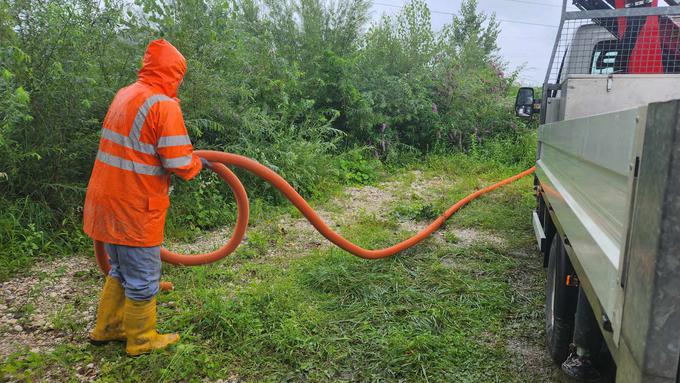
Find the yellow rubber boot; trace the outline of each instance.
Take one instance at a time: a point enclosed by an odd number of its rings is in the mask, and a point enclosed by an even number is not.
[[[135,356],[147,353],[157,349],[162,349],[179,341],[179,335],[175,333],[169,334],[159,334],[156,330],[156,297],[146,301],[137,301],[127,298],[125,300],[124,321],[127,337],[126,351],[128,355]]]
[[[126,341],[126,335],[123,326],[123,315],[125,300],[124,290],[120,281],[116,278],[107,275],[99,302],[95,327],[89,336],[90,342],[95,345],[101,345],[113,341]]]

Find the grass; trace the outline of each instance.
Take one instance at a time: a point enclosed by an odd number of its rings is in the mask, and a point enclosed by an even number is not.
[[[517,343],[536,349],[541,341],[541,270],[534,246],[529,216],[533,203],[529,177],[470,204],[451,220],[440,239],[431,239],[397,256],[377,261],[361,260],[333,247],[314,247],[294,256],[267,257],[268,250],[277,249],[285,255],[288,244],[284,233],[264,224],[249,232],[249,241],[231,258],[213,265],[191,268],[165,267],[165,278],[174,282],[176,290],[160,296],[160,330],[180,330],[183,341],[172,349],[133,359],[125,356],[120,345],[94,347],[82,342],[65,343],[49,353],[17,352],[0,365],[0,377],[21,380],[47,379],[60,370],[59,380],[75,380],[80,373],[74,365],[96,364],[98,382],[207,381],[232,378],[259,382],[304,381],[319,382],[382,381],[405,382],[521,382],[545,380],[543,360],[528,361],[512,346]],[[505,166],[479,164],[463,156],[431,157],[427,162],[394,172],[386,178],[401,185],[394,208],[386,217],[362,212],[354,224],[341,227],[342,234],[364,247],[376,248],[391,245],[413,233],[397,223],[404,219],[426,222],[461,197],[479,187],[511,175],[522,169]],[[415,196],[405,187],[412,181],[416,169],[426,178],[445,175],[446,179],[426,189],[432,200]],[[469,246],[456,246],[461,240],[452,229],[471,228],[502,239],[501,243],[480,240]],[[72,326],[70,307],[53,318],[63,327]]]
[[[45,201],[35,201],[28,197],[13,201],[3,198],[0,198],[0,282],[16,276],[24,272],[38,260],[59,258],[56,254],[71,254],[91,246],[91,240],[82,232],[80,223],[75,219],[76,213],[69,212],[66,219],[56,220],[57,215]],[[78,217],[82,213],[77,213]]]

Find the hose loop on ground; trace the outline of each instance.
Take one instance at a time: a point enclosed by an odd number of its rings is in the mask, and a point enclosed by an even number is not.
[[[227,183],[233,192],[237,205],[238,216],[233,234],[229,241],[223,246],[213,252],[194,255],[179,254],[164,248],[161,249],[161,260],[171,264],[188,266],[201,265],[215,262],[230,254],[239,246],[246,232],[249,216],[249,203],[246,191],[239,179],[226,165],[231,165],[251,172],[269,183],[280,191],[324,237],[339,247],[356,256],[367,259],[377,259],[392,256],[413,246],[422,241],[443,225],[453,214],[471,201],[498,188],[531,174],[535,171],[534,167],[494,184],[474,192],[459,201],[448,209],[427,227],[415,235],[403,241],[388,248],[373,250],[363,248],[349,241],[331,229],[319,216],[297,191],[280,176],[272,170],[254,160],[236,154],[213,151],[202,150],[195,153],[213,163],[213,171]],[[102,242],[95,241],[94,246],[96,258],[100,269],[104,274],[108,274],[110,267],[109,261]],[[161,287],[165,290],[173,287],[167,283]]]

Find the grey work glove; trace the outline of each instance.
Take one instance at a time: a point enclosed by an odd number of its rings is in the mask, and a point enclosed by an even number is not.
[[[202,166],[204,170],[207,169],[212,170],[212,163],[204,158],[200,157],[200,160],[202,164]]]

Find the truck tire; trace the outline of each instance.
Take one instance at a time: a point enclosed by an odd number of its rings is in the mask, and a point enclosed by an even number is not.
[[[573,337],[575,314],[578,297],[578,287],[566,286],[566,276],[575,274],[564,247],[564,243],[559,234],[555,233],[549,250],[546,282],[545,329],[549,354],[555,363],[560,365],[566,360]]]

